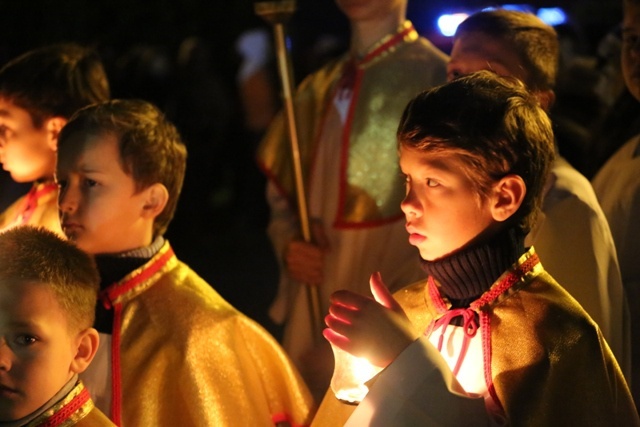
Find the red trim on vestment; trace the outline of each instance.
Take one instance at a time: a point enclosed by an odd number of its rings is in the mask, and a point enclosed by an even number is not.
[[[120,356],[120,336],[122,303],[116,303],[113,307],[114,313],[111,348],[112,376],[111,414],[111,419],[117,426],[121,426],[121,379]]]
[[[275,426],[279,423],[286,423],[292,427],[306,427],[306,425],[304,424],[299,424],[295,423],[289,415],[285,413],[280,413],[272,415],[272,420]]]
[[[69,402],[58,410],[48,419],[43,423],[39,424],[40,427],[57,427],[62,425],[85,404],[91,399],[87,389],[83,387],[83,389]]]
[[[120,336],[122,312],[122,302],[117,300],[119,297],[132,290],[137,286],[149,279],[167,264],[168,261],[174,256],[174,252],[172,248],[168,247],[165,253],[161,255],[139,273],[126,281],[113,284],[101,292],[100,298],[105,308],[114,310],[112,334],[111,353],[112,371],[111,369],[112,386],[111,419],[117,426],[121,426],[121,404],[122,400],[121,385],[120,350]]]
[[[490,314],[483,310],[482,307],[492,303],[501,295],[508,291],[511,287],[517,283],[540,262],[538,255],[534,253],[525,261],[507,274],[500,282],[493,286],[479,298],[470,304],[469,309],[478,312],[480,320],[480,326],[482,341],[482,346],[485,382],[489,393],[496,405],[504,412],[504,408],[497,395],[493,382],[491,367],[492,358],[491,329]],[[435,282],[431,275],[428,279],[427,290],[436,310],[440,314],[444,314],[450,310],[445,303]],[[433,320],[424,332],[427,337],[433,332],[437,324],[437,320]]]
[[[347,176],[349,156],[351,130],[360,91],[362,84],[365,68],[368,62],[374,59],[387,50],[402,42],[411,32],[415,31],[413,25],[409,26],[393,36],[388,40],[364,56],[363,60],[355,61],[356,74],[353,85],[353,91],[346,120],[344,126],[342,137],[342,144],[339,175],[339,187],[338,208],[333,226],[336,228],[348,228],[352,229],[367,228],[393,223],[405,216],[401,214],[381,220],[376,220],[352,222],[343,220],[345,207],[345,202],[347,195]]]

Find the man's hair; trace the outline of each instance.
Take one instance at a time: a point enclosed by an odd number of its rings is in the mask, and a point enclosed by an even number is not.
[[[94,50],[74,44],[60,44],[39,48],[28,52],[12,60],[0,69],[0,96],[29,112],[35,128],[40,128],[45,120],[52,117],[62,117],[67,119],[77,110],[87,105],[109,99],[110,93],[108,82],[101,60]]]
[[[20,286],[27,283],[50,287],[62,309],[66,313],[70,331],[74,332],[83,330],[94,325],[95,309],[99,286],[99,274],[93,258],[69,242],[64,240],[54,233],[42,227],[38,228],[31,226],[19,226],[0,233],[0,286]]]
[[[458,26],[454,40],[466,34],[479,32],[506,42],[510,44],[518,55],[524,68],[529,76],[528,81],[524,83],[532,90],[546,90],[554,88],[558,71],[559,53],[559,43],[557,34],[553,27],[546,24],[533,14],[502,9],[483,11],[471,15]]]
[[[118,140],[121,165],[125,173],[133,178],[137,191],[141,191],[156,183],[161,183],[167,188],[169,195],[167,204],[162,212],[155,218],[153,233],[155,237],[163,234],[173,217],[181,190],[185,174],[187,151],[175,126],[167,120],[162,112],[149,102],[141,100],[113,100],[83,108],[72,117],[60,133],[58,144],[59,153],[69,150],[73,152],[81,148],[77,146],[69,146],[71,140],[70,136],[76,134],[114,135]]]
[[[488,71],[480,71],[421,93],[410,101],[403,113],[397,133],[399,147],[411,148],[435,155],[444,154],[454,154],[462,161],[463,169],[481,200],[487,200],[493,184],[508,174],[518,175],[525,181],[527,191],[522,204],[509,222],[517,222],[521,231],[525,234],[529,232],[540,209],[543,189],[554,154],[554,139],[550,121],[535,99],[518,80],[511,78],[501,78]]]

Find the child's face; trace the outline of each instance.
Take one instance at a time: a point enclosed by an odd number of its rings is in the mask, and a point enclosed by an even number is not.
[[[406,216],[406,228],[409,234],[409,242],[418,248],[423,259],[430,261],[438,259],[459,249],[496,223],[486,202],[481,204],[479,195],[474,191],[470,181],[461,171],[463,165],[458,158],[449,154],[434,155],[409,148],[400,147],[400,167],[406,178],[406,195],[400,206]]]
[[[502,40],[479,32],[473,32],[461,36],[455,41],[451,53],[450,60],[447,66],[447,80],[450,81],[456,78],[482,70],[492,71],[501,76],[515,77],[522,81],[527,83],[528,75],[514,49]]]
[[[146,198],[144,190],[136,194],[135,183],[132,177],[126,174],[121,165],[117,137],[111,134],[99,135],[77,133],[69,136],[68,148],[62,150],[59,154],[56,178],[60,186],[59,199],[59,208],[62,228],[69,239],[75,242],[80,249],[92,254],[116,253],[141,247],[151,243],[153,222],[145,214]]]
[[[0,285],[0,421],[16,420],[28,415],[40,407],[55,395],[72,377],[74,373],[72,366],[78,347],[78,337],[69,330],[66,315],[49,287],[39,284]]]
[[[5,170],[9,172],[15,182],[30,182],[44,178],[52,178],[54,172],[56,155],[55,150],[55,145],[52,145],[50,134],[45,124],[39,129],[34,126],[32,119],[28,112],[5,99],[0,98],[0,162]]]

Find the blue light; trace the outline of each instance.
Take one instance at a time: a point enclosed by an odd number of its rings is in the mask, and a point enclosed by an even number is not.
[[[525,4],[504,4],[499,7],[499,8],[509,10],[521,12],[526,12],[533,13],[534,10],[532,6]]]
[[[440,31],[444,36],[449,37],[455,35],[458,25],[470,15],[466,13],[456,13],[454,14],[445,14],[440,16],[437,21],[437,24]]]
[[[549,25],[554,26],[563,24],[567,22],[567,18],[566,14],[562,8],[556,7],[551,8],[540,8],[537,12],[537,16],[544,22]]]

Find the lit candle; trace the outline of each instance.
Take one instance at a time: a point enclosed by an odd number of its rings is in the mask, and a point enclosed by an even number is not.
[[[383,369],[373,365],[365,358],[356,357],[347,352],[333,346],[332,347],[334,354],[335,364],[333,376],[331,382],[331,387],[337,399],[350,404],[359,404],[364,398],[369,390],[366,383]]]

